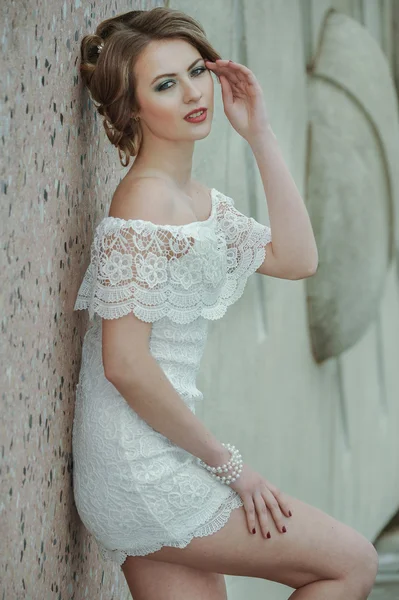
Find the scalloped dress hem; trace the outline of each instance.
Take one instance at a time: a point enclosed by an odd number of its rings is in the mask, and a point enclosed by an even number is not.
[[[191,542],[193,538],[205,537],[219,531],[227,522],[233,510],[244,505],[240,496],[235,490],[231,489],[230,495],[224,499],[212,516],[207,518],[206,522],[202,524],[184,538],[177,540],[168,540],[143,546],[124,549],[109,549],[104,546],[94,537],[100,554],[103,559],[108,562],[110,561],[115,563],[121,568],[128,556],[144,556],[157,551],[165,546],[177,548],[184,548]]]

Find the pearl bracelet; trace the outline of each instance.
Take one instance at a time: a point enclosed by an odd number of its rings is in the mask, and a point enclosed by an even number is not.
[[[231,457],[228,462],[220,466],[214,467],[205,463],[205,462],[198,458],[199,464],[207,470],[210,471],[213,477],[219,479],[220,482],[227,485],[237,480],[240,476],[243,466],[242,455],[234,445],[221,443],[222,445],[228,449]],[[227,475],[223,475],[223,473],[228,473],[230,469],[231,473]]]

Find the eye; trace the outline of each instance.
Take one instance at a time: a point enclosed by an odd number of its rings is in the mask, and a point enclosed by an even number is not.
[[[199,73],[206,71],[204,70],[209,70],[204,67],[200,67],[195,69],[191,72],[193,73],[197,71],[199,71]]]
[[[171,86],[164,87],[167,85],[165,84],[172,83],[173,85],[173,80],[169,80],[161,84],[157,89],[157,91],[162,91],[166,89],[170,89]],[[208,69],[204,67],[199,67],[195,69],[194,68],[191,72],[191,74],[198,73],[194,76],[196,77]]]

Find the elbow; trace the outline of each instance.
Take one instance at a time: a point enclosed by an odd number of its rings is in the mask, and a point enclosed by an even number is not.
[[[134,372],[125,370],[119,368],[112,370],[108,369],[104,369],[104,373],[105,377],[112,385],[118,389],[120,386],[129,383],[129,385],[133,385],[137,382],[138,378]]]
[[[115,381],[115,372],[109,369],[111,368],[107,367],[104,366],[104,375],[107,380],[111,383],[114,383]]]
[[[116,385],[117,380],[121,379],[120,378],[120,370],[118,376],[118,371],[109,367],[104,367],[104,375],[107,380],[114,385]]]
[[[316,273],[318,269],[318,261],[315,262],[315,263],[309,266],[306,272],[305,277],[310,277],[316,274]]]
[[[138,374],[134,368],[130,365],[123,365],[119,363],[118,365],[110,365],[104,364],[104,375],[106,379],[116,387],[118,387],[118,384],[128,379],[130,383],[134,383],[138,378]]]
[[[104,376],[109,382],[114,383],[116,379],[118,371],[120,373],[121,369],[116,367],[118,367],[118,361],[114,361],[110,360],[109,359],[108,355],[106,358],[104,355],[104,350],[103,348],[103,353],[102,360]]]
[[[308,278],[316,274],[318,267],[318,260],[317,262],[306,266],[305,268],[298,269],[296,270],[291,278],[293,280],[298,280]]]

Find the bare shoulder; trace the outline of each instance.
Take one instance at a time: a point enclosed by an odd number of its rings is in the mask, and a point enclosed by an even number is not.
[[[132,219],[137,219],[148,220],[156,224],[163,224],[168,223],[173,213],[174,205],[173,196],[172,192],[165,183],[154,177],[141,177],[139,178],[126,178],[121,181],[117,187],[113,195],[109,211],[109,216],[120,218],[125,220]]]
[[[199,193],[209,194],[209,190],[210,191],[208,187],[199,181],[195,179],[191,179],[192,183],[195,190]]]

